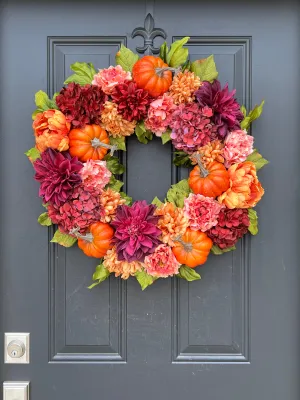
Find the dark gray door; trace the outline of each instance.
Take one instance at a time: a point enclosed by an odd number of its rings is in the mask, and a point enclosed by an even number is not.
[[[265,3],[260,2],[174,1],[125,1],[37,2],[2,1],[1,25],[1,158],[1,327],[4,332],[31,332],[31,359],[29,365],[2,365],[2,380],[31,380],[31,400],[140,400],[166,399],[243,400],[296,400],[300,399],[299,380],[299,244],[299,190],[299,101],[299,6],[291,1]],[[188,46],[193,60],[214,54],[222,82],[237,88],[238,99],[248,107],[266,99],[265,111],[252,130],[257,146],[271,163],[259,174],[267,193],[258,207],[261,233],[253,239],[247,238],[234,253],[220,257],[212,256],[202,270],[202,280],[189,284],[185,281],[162,279],[143,293],[134,278],[125,283],[113,278],[91,291],[87,290],[96,263],[75,247],[66,251],[48,242],[52,233],[37,225],[36,220],[42,209],[31,165],[22,153],[32,146],[31,116],[34,93],[40,89],[53,93],[59,89],[70,72],[69,65],[76,61],[92,62],[99,68],[113,64],[115,54],[122,42],[132,49],[145,43],[142,37],[131,38],[132,29],[142,26],[147,12],[153,13],[156,26],[165,30],[169,42],[183,36],[192,36]],[[151,200],[156,195],[163,198],[170,185],[183,177],[185,172],[171,168],[171,147],[156,140],[145,146],[130,138],[125,162],[127,167],[126,190],[135,199]],[[162,43],[157,37],[155,45]]]

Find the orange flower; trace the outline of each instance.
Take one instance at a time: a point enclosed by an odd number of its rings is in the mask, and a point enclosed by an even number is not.
[[[238,208],[250,208],[255,206],[262,197],[264,193],[264,190],[261,185],[257,178],[255,165],[251,161],[246,161],[239,164],[235,164],[231,166],[228,170],[229,175],[230,179],[230,188],[220,196],[219,195],[218,201],[223,204],[225,204],[227,208],[231,209]]]
[[[125,260],[119,261],[117,257],[116,247],[114,247],[110,250],[108,250],[103,260],[103,265],[107,268],[109,272],[114,273],[116,277],[121,276],[122,279],[127,279],[131,276],[134,276],[137,271],[141,271],[142,270],[142,266],[143,264],[137,261],[135,261],[129,262]]]
[[[193,101],[195,97],[194,96],[194,92],[200,87],[201,83],[200,78],[192,72],[186,70],[186,71],[177,73],[174,78],[172,84],[169,89],[169,93],[173,99],[173,102],[176,104],[189,103]]]
[[[203,166],[206,168],[211,162],[216,161],[224,164],[223,149],[224,146],[220,140],[215,140],[211,142],[210,142],[203,146],[198,148],[198,150],[192,154],[191,154],[190,158],[191,160],[193,165],[197,164],[197,160],[195,156],[200,155]]]
[[[126,200],[121,198],[120,193],[115,191],[110,188],[106,188],[108,189],[102,191],[100,195],[100,204],[103,208],[103,214],[101,217],[101,222],[104,222],[109,223],[114,219],[116,212],[117,207],[120,205],[125,204]]]
[[[36,146],[39,151],[42,152],[49,148],[55,149],[61,151],[68,150],[69,146],[69,141],[68,134],[70,130],[70,123],[66,121],[64,114],[58,110],[48,110],[41,113],[37,114],[35,119],[32,125],[34,132],[36,140]]]

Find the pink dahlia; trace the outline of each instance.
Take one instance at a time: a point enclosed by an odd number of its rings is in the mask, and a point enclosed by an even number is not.
[[[218,220],[218,224],[210,229],[207,234],[212,240],[214,244],[223,249],[234,246],[239,239],[247,233],[250,222],[247,209],[229,209],[225,208],[220,211]]]
[[[156,208],[156,205],[149,205],[144,201],[136,201],[132,206],[122,205],[118,207],[114,221],[110,223],[115,229],[115,235],[113,240],[115,245],[119,260],[125,260],[129,262],[136,261],[143,261],[145,256],[154,252],[155,248],[160,244],[158,237],[160,236],[161,232],[156,226],[159,217],[153,215]]]
[[[80,170],[84,167],[82,163],[78,161],[77,157],[72,158],[67,152],[60,153],[49,148],[42,153],[41,154],[41,158],[36,160],[33,164],[35,171],[35,179],[40,183],[39,196],[42,197],[45,203],[52,203],[58,206],[62,205],[67,200],[74,188],[81,184]]]
[[[184,201],[184,214],[188,217],[191,230],[199,230],[204,232],[216,225],[217,225],[218,221],[219,214],[223,206],[216,201],[212,198],[208,197],[198,194],[191,194]]]
[[[253,144],[254,138],[247,134],[246,130],[237,130],[228,134],[226,138],[224,143],[225,145],[223,149],[223,154],[225,161],[225,165],[227,169],[233,164],[244,162],[247,158],[253,151]]]
[[[84,163],[80,173],[82,179],[83,185],[86,190],[96,190],[101,191],[108,183],[112,174],[111,173],[106,166],[106,161],[98,161],[100,160],[95,161],[91,159]]]
[[[147,273],[152,276],[157,277],[162,277],[164,278],[178,274],[180,263],[176,259],[170,247],[166,244],[162,244],[157,247],[153,253],[145,257],[144,262],[144,266]]]
[[[99,197],[100,193],[97,191],[86,191],[81,185],[80,187],[75,188],[72,194],[68,200],[64,202],[60,207],[55,204],[50,204],[48,207],[48,214],[53,223],[57,224],[62,232],[69,234],[72,233],[72,229],[79,229],[79,233],[85,233],[91,224],[99,221],[103,214],[99,201]]]
[[[212,110],[207,107],[203,109],[196,103],[192,103],[188,104],[180,104],[175,110],[172,115],[172,120],[170,124],[172,131],[171,136],[172,142],[175,148],[190,153],[196,151],[198,147],[205,145],[216,137],[216,129],[217,129],[211,121]]]
[[[234,97],[236,92],[236,89],[230,92],[227,83],[222,90],[220,81],[216,80],[212,83],[204,81],[200,87],[195,93],[195,95],[201,107],[209,106],[213,111],[212,121],[217,126],[218,132],[218,137],[221,139],[225,138],[229,130],[236,130],[240,128],[240,121],[242,121],[243,117],[239,104]]]
[[[94,77],[92,84],[100,87],[105,94],[110,95],[114,90],[115,86],[127,80],[132,80],[131,73],[124,71],[120,65],[115,66],[111,66],[106,69],[99,69],[99,71]]]
[[[162,97],[158,98],[152,102],[150,104],[148,111],[148,115],[146,121],[145,119],[145,124],[146,128],[150,130],[156,134],[156,136],[161,136],[165,132],[167,128],[170,124],[172,119],[172,112],[175,108],[172,97],[166,94],[165,93]]]

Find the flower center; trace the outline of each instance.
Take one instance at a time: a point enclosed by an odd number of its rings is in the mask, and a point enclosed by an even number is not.
[[[130,237],[134,237],[138,236],[139,232],[139,229],[140,225],[135,223],[132,223],[132,224],[128,226],[126,230],[127,230],[127,232]]]

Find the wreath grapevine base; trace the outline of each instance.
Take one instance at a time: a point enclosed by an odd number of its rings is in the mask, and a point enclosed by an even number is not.
[[[175,276],[191,281],[201,278],[194,268],[205,263],[210,253],[218,255],[234,250],[236,242],[248,232],[257,234],[257,215],[253,208],[261,198],[264,191],[257,177],[257,171],[268,162],[253,147],[253,137],[247,134],[250,124],[261,115],[264,102],[248,113],[235,99],[235,91],[230,92],[227,85],[221,88],[213,56],[192,62],[188,58],[188,51],[184,46],[190,38],[186,37],[173,43],[169,49],[166,43],[161,46],[160,57],[146,56],[141,58],[122,45],[116,56],[116,65],[97,71],[91,63],[76,63],[70,66],[74,73],[65,82],[65,86],[50,99],[42,90],[35,94],[36,108],[33,114],[33,126],[36,146],[25,153],[33,164],[36,179],[40,184],[39,194],[46,210],[37,220],[43,226],[58,225],[52,241],[68,248],[76,243],[86,255],[100,260],[93,277],[91,288],[102,282],[112,273],[124,279],[135,276],[143,290],[157,279]],[[155,135],[161,138],[163,145],[171,140],[175,149],[174,165],[191,169],[189,177],[171,186],[164,201],[155,198],[151,204],[141,201],[132,202],[131,198],[121,190],[123,183],[116,178],[125,171],[115,153],[126,150],[126,137],[135,134],[141,143],[147,144]]]

